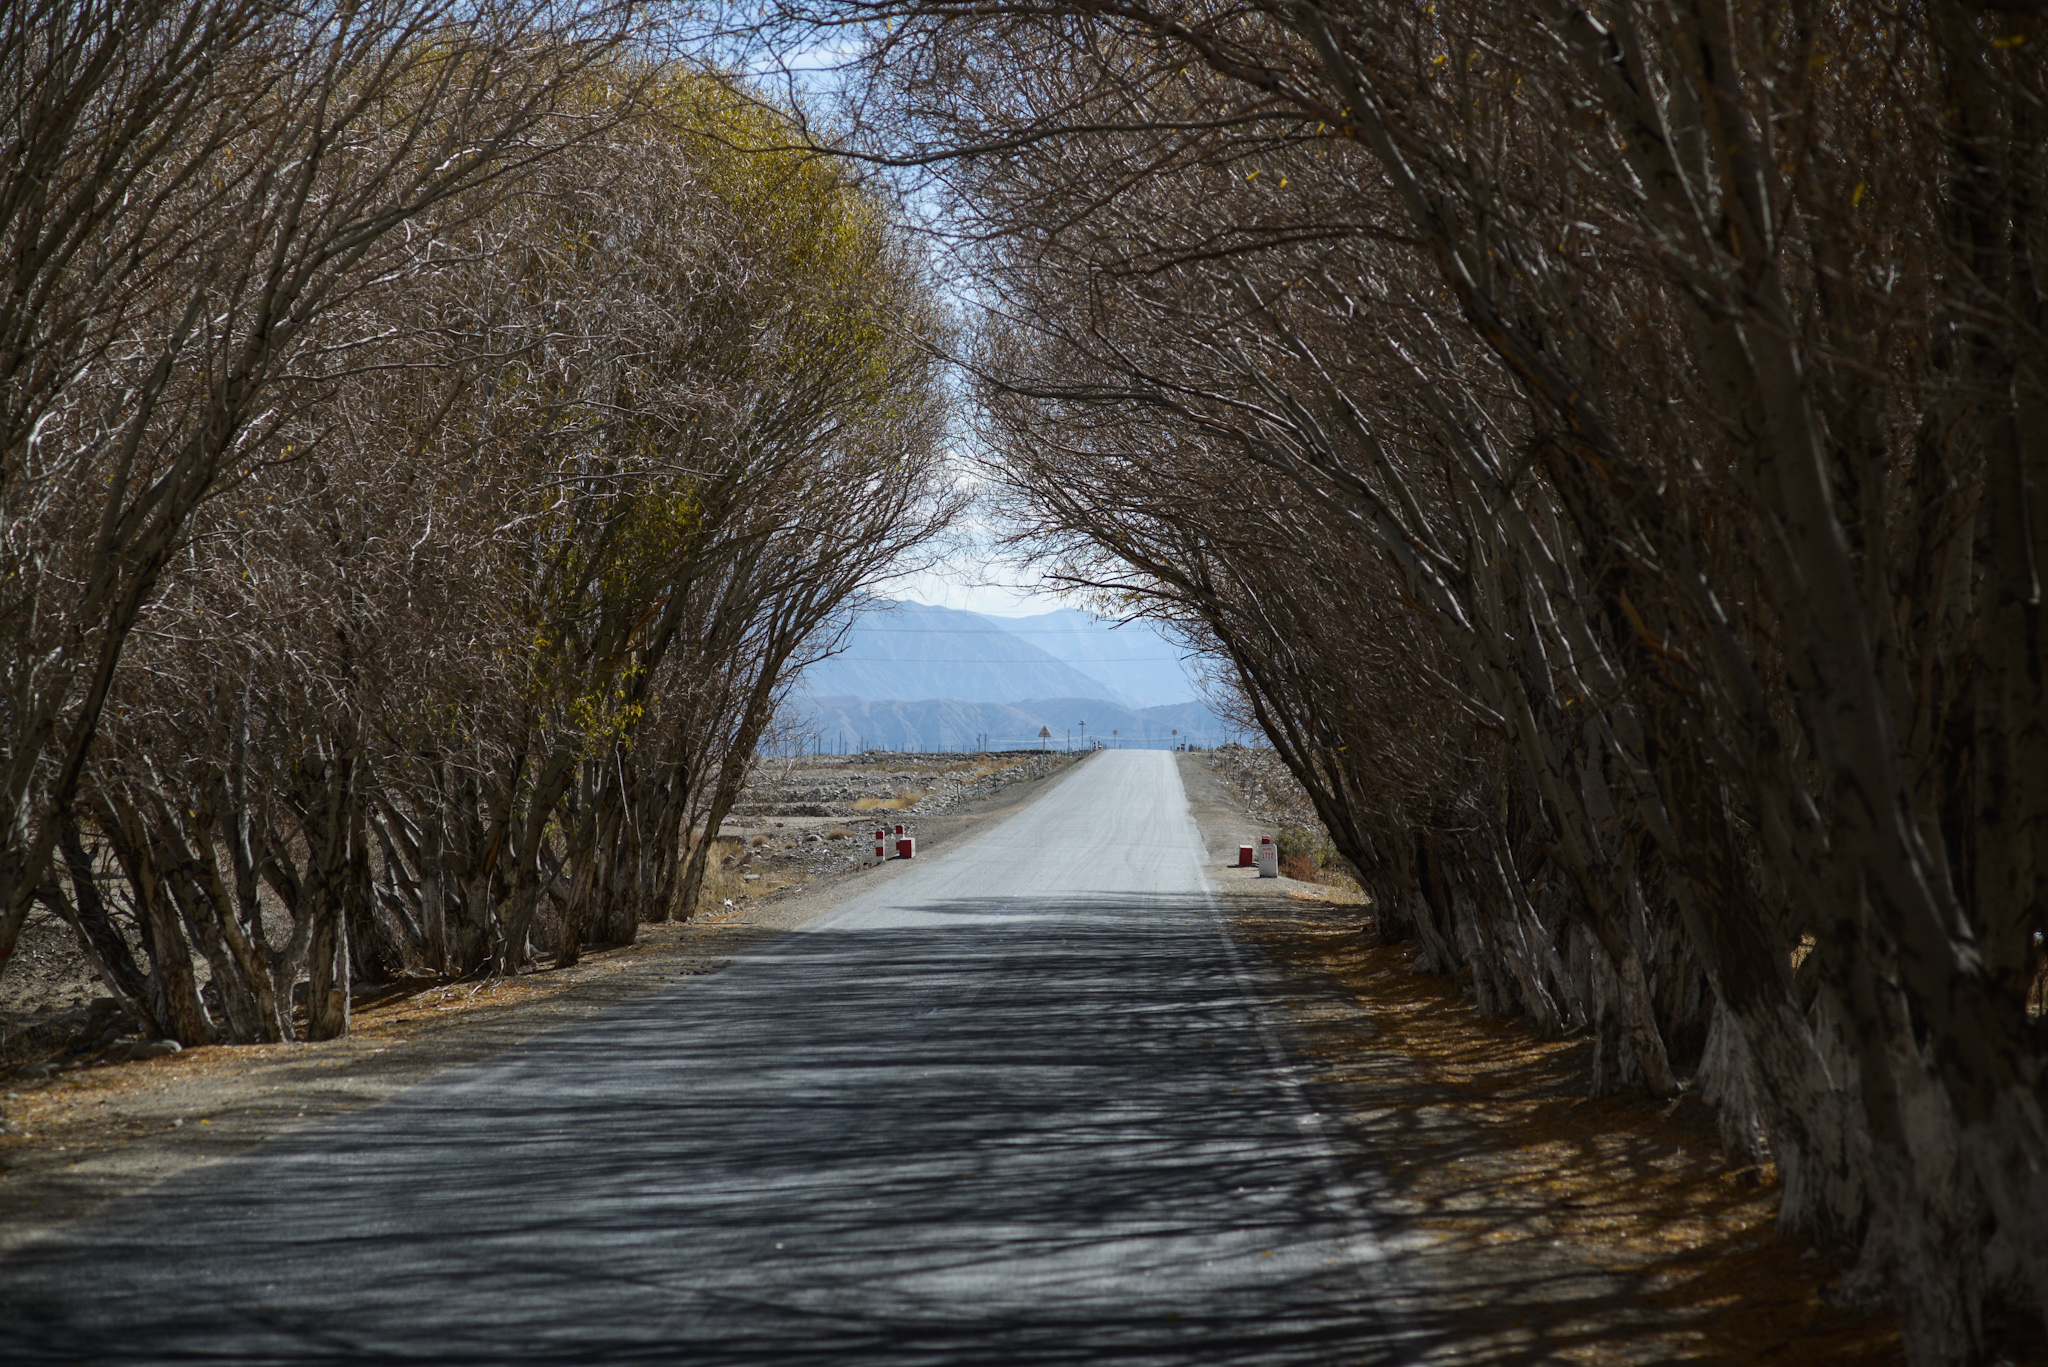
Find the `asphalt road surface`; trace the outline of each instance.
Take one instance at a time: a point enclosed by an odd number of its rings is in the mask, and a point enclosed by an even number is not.
[[[724,971],[540,1038],[488,1064],[453,1070],[374,1111],[317,1125],[180,1179],[22,1250],[0,1267],[0,1360],[25,1361],[911,1364],[1322,1364],[1402,1358],[1396,1264],[1376,1241],[1205,891],[1200,844],[1169,753],[1100,752],[1006,824],[849,902]]]

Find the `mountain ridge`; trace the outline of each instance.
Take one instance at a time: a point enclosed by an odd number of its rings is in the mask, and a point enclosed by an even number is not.
[[[1183,662],[1184,652],[1148,620],[1116,624],[1086,612],[1067,608],[1020,618],[1005,618],[903,600],[863,613],[851,627],[838,653],[807,667],[797,687],[812,696],[916,701],[948,699],[979,703],[1003,703],[1055,697],[1102,698],[1133,709],[1198,701],[1201,695]]]
[[[896,700],[951,699],[979,703],[1002,703],[1034,697],[1069,696],[1104,697],[1125,705],[1135,702],[1112,682],[1072,666],[989,616],[906,601],[863,614],[849,631],[843,650],[806,668],[798,686],[812,696]]]

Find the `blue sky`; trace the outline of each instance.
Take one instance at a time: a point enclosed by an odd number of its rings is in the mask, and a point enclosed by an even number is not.
[[[1004,617],[1036,615],[1072,605],[1025,585],[991,584],[954,572],[908,576],[893,582],[885,591],[888,597],[907,599],[926,604]],[[991,574],[1000,576],[1006,567],[995,567]],[[1018,572],[1011,567],[1007,572],[1015,578]]]

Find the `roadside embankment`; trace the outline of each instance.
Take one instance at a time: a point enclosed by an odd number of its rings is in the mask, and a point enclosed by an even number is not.
[[[1288,802],[1269,780],[1250,792],[1233,787],[1209,755],[1183,755],[1180,769],[1232,930],[1261,953],[1276,979],[1292,1041],[1313,1073],[1318,1107],[1341,1124],[1345,1162],[1396,1218],[1424,1234],[1425,1283],[1436,1288],[1438,1326],[1426,1360],[1461,1364],[1697,1362],[1855,1367],[1904,1361],[1893,1317],[1834,1303],[1842,1270],[1775,1238],[1776,1174],[1766,1169],[1728,1170],[1708,1108],[1691,1095],[1658,1103],[1639,1091],[1586,1099],[1587,1037],[1538,1038],[1526,1020],[1482,1017],[1454,978],[1415,970],[1413,946],[1382,944],[1367,930],[1370,908],[1360,894],[1232,869],[1237,846],[1270,826]]]

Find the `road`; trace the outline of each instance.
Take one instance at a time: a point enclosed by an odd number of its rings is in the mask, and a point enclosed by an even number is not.
[[[924,1364],[1326,1364],[1400,1357],[1395,1265],[1345,1181],[1205,889],[1201,847],[1169,753],[1099,752],[1005,824],[850,901],[726,970],[542,1037],[488,1064],[453,1070],[373,1111],[303,1129],[71,1227],[0,1264],[0,1355],[9,1361]]]

